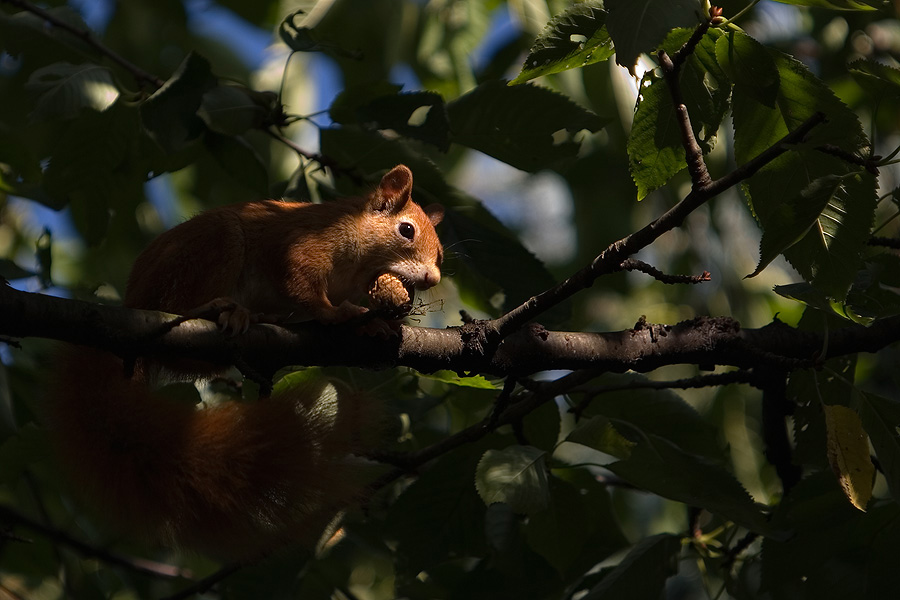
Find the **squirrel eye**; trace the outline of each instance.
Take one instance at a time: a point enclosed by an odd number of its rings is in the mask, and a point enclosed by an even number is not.
[[[415,229],[413,225],[407,222],[403,222],[399,224],[398,229],[399,233],[404,237],[410,240],[414,238],[415,233]]]

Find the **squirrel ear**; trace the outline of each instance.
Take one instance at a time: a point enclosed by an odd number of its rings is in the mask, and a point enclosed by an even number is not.
[[[433,226],[437,226],[443,219],[445,212],[443,206],[438,204],[431,204],[423,208],[423,210],[428,217],[431,222]]]
[[[397,165],[383,177],[373,197],[375,210],[392,212],[400,210],[410,200],[412,189],[412,171],[404,165]]]

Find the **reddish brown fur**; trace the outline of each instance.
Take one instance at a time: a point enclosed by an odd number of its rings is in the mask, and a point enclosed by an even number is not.
[[[265,400],[197,408],[174,402],[152,392],[141,367],[133,378],[126,380],[121,360],[101,352],[77,348],[64,354],[50,415],[62,458],[78,486],[122,529],[172,543],[231,557],[248,557],[291,541],[314,542],[338,512],[357,497],[361,483],[347,456],[364,448],[363,435],[377,421],[378,405],[343,391],[332,404],[319,401],[322,390],[304,386]],[[266,201],[221,208],[204,213],[159,236],[135,262],[126,294],[125,305],[183,314],[221,297],[231,297],[252,312],[286,313],[329,321],[344,320],[365,309],[352,304],[381,273],[402,271],[415,286],[426,289],[439,281],[442,250],[434,229],[443,214],[437,207],[424,210],[410,200],[412,181],[408,168],[399,166],[386,175],[377,190],[367,198],[315,205]],[[417,234],[412,242],[397,232],[400,221],[414,224]],[[165,364],[175,377],[181,375],[179,365]]]
[[[337,406],[314,405],[323,390],[306,386],[283,395],[250,403],[227,402],[217,406],[200,409],[152,394],[140,378],[124,379],[122,361],[102,352],[79,348],[65,354],[60,367],[62,385],[56,390],[52,422],[60,454],[80,491],[119,529],[137,536],[229,557],[248,557],[295,540],[312,545],[338,511],[357,499],[362,479],[347,454],[365,449],[360,426],[378,423],[376,402],[338,388]],[[90,380],[90,386],[71,382]]]

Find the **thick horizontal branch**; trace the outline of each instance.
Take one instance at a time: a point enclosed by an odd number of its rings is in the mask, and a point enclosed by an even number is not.
[[[383,339],[358,335],[352,328],[309,323],[289,329],[273,325],[254,325],[245,335],[224,336],[211,321],[189,320],[171,329],[165,325],[175,317],[163,313],[114,307],[19,291],[0,285],[0,336],[16,338],[39,337],[96,347],[125,357],[150,356],[187,357],[225,364],[243,364],[266,376],[288,365],[337,365],[376,368],[407,366],[426,373],[446,368],[457,372],[519,376],[551,369],[596,369],[613,372],[648,371],[669,364],[727,365],[745,368],[776,366],[788,369],[807,367],[824,358],[863,351],[874,352],[900,339],[900,317],[884,318],[868,328],[852,324],[830,333],[826,345],[821,335],[802,332],[778,321],[760,329],[742,329],[736,320],[702,317],[672,325],[638,324],[635,329],[605,333],[550,332],[536,325],[519,330],[488,352],[473,350],[466,326],[436,329],[403,326],[398,337]],[[818,355],[827,347],[827,357]]]

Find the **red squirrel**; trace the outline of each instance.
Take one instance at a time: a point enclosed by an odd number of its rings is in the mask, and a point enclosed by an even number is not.
[[[197,407],[162,396],[152,390],[161,370],[164,382],[197,375],[195,363],[161,365],[139,358],[133,376],[126,377],[123,362],[111,354],[74,347],[62,357],[50,415],[61,458],[76,486],[122,531],[160,542],[231,558],[248,558],[292,542],[314,544],[340,511],[357,500],[363,485],[349,455],[366,449],[366,432],[377,419],[378,408],[369,400],[327,382],[309,383],[255,402],[225,402],[209,407]],[[217,208],[201,214],[158,236],[134,262],[125,295],[125,306],[184,314],[208,305],[223,308],[218,323],[223,330],[246,330],[254,313],[273,313],[334,323],[345,321],[367,311],[356,303],[382,274],[389,273],[412,288],[425,289],[439,283],[443,251],[435,230],[444,215],[440,205],[422,208],[411,199],[412,173],[402,164],[389,171],[369,196],[318,204],[263,201]]]

